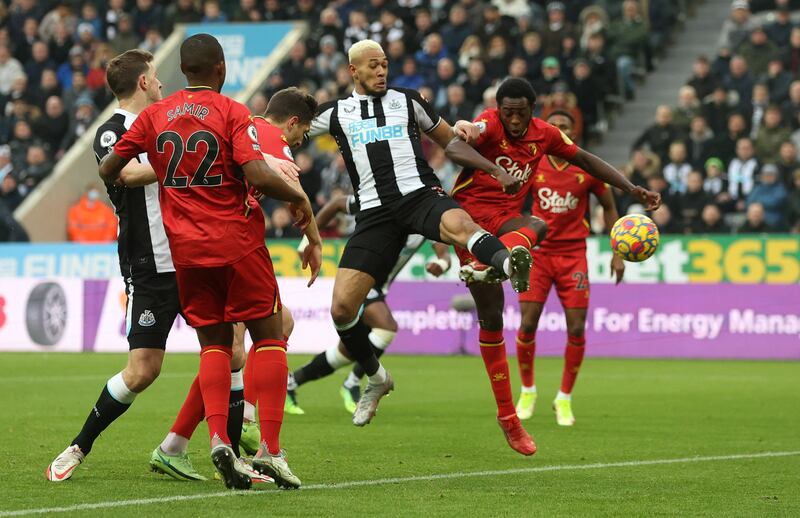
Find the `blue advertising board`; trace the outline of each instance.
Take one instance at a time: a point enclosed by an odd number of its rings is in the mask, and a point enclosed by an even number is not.
[[[222,92],[231,95],[245,89],[256,73],[281,41],[295,26],[291,23],[241,23],[229,24],[208,23],[204,24],[190,24],[186,26],[186,37],[205,32],[220,40],[226,59],[226,80]]]

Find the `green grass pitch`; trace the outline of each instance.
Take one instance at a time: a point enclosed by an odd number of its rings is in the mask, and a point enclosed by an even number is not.
[[[525,459],[508,448],[494,419],[494,405],[479,357],[388,357],[386,363],[396,380],[397,390],[383,402],[376,420],[363,430],[353,427],[336,392],[345,372],[302,387],[298,395],[306,416],[287,416],[281,437],[292,467],[307,487],[293,493],[269,488],[229,496],[218,480],[201,483],[179,482],[148,471],[149,454],[166,433],[194,375],[198,360],[194,355],[168,355],[159,381],[138,398],[131,410],[101,436],[87,460],[67,483],[55,484],[44,481],[44,468],[76,434],[105,380],[124,365],[123,355],[1,354],[3,374],[0,378],[0,457],[0,516],[13,511],[148,499],[162,500],[120,506],[69,510],[65,515],[140,516],[264,515],[281,516],[497,516],[653,515],[800,516],[800,363],[586,359],[573,399],[578,425],[568,430],[556,426],[549,403],[559,386],[561,359],[537,358],[537,384],[541,395],[535,417],[525,425],[534,434],[540,452]],[[212,473],[207,446],[207,427],[202,423],[189,448],[197,468],[209,477]],[[766,452],[795,452],[784,456],[704,459],[708,457],[744,456]],[[701,461],[658,464],[649,461],[700,457]],[[290,356],[290,367],[300,366],[308,357]],[[368,481],[363,485],[330,486],[349,481]],[[187,495],[206,495],[196,499],[178,499]]]

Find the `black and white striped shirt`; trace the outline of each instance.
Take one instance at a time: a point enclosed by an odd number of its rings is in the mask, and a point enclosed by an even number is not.
[[[162,219],[159,198],[159,187],[157,182],[141,187],[107,186],[108,194],[119,220],[118,247],[121,271],[126,278],[130,271],[153,273],[175,272],[170,249]],[[114,114],[98,128],[95,137],[93,147],[98,162],[113,149],[114,145],[131,126],[136,119],[136,115],[121,109],[115,109]],[[147,154],[141,154],[137,158],[140,163],[148,163]]]
[[[309,134],[310,138],[329,132],[335,139],[342,154],[361,209],[366,210],[384,205],[424,187],[440,186],[439,181],[422,153],[421,132],[430,133],[441,123],[441,119],[425,99],[417,91],[391,87],[383,97],[361,95],[355,92],[349,97],[324,104],[320,107],[319,115],[313,120]]]

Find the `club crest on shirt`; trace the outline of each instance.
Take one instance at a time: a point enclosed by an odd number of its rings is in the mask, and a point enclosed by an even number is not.
[[[509,145],[506,139],[502,139],[499,145],[500,149],[504,150],[508,149]]]
[[[487,119],[483,119],[475,123],[480,133],[484,133],[486,131],[487,127]]]
[[[536,175],[535,182],[539,183],[543,183],[546,181],[544,175],[540,173]]]
[[[576,176],[579,184],[582,184],[585,180],[585,176],[581,173],[577,173]]]
[[[252,124],[248,126],[247,131],[248,135],[251,139],[253,142],[257,143],[258,141],[258,136],[256,126]]]
[[[142,313],[139,318],[138,322],[140,326],[145,327],[151,327],[156,323],[156,319],[151,311],[146,309]]]
[[[107,130],[101,134],[100,139],[100,145],[105,148],[108,148],[112,146],[116,143],[117,139],[115,132],[111,130]]]
[[[403,106],[399,99],[393,99],[389,104],[389,108],[392,109],[399,109]]]
[[[286,157],[291,160],[294,160],[292,152],[289,146],[288,145],[283,147],[283,152]]]
[[[535,143],[531,143],[530,145],[529,143],[529,148],[532,155],[535,156],[538,150],[538,148],[536,144]]]

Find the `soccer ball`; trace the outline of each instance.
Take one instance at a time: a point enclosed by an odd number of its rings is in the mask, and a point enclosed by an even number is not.
[[[611,230],[611,246],[615,254],[628,262],[641,262],[652,256],[658,247],[660,236],[656,224],[647,216],[636,214],[621,217],[616,221]]]

